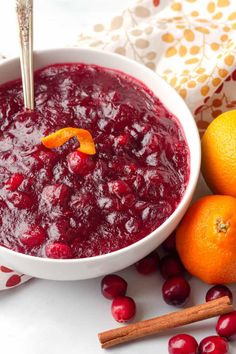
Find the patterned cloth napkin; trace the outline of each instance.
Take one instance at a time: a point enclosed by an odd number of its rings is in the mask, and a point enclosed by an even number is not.
[[[236,62],[235,58],[236,50],[236,13],[235,0],[136,0],[132,5],[106,23],[96,23],[90,33],[82,34],[78,37],[77,46],[97,48],[127,56],[142,63],[153,70],[171,84],[185,100],[195,117],[201,135],[211,120],[218,116],[223,111],[236,108],[236,91],[233,87],[236,76]],[[0,289],[4,289],[18,285],[30,278],[0,266]]]
[[[120,15],[116,16],[108,22],[95,24],[90,34],[81,34],[78,39],[78,46],[91,47],[115,52],[129,57],[142,63],[153,70],[171,84],[185,100],[195,116],[200,132],[204,131],[210,121],[223,111],[235,107],[236,103],[236,93],[232,90],[233,80],[236,80],[236,73],[233,72],[236,67],[235,59],[236,47],[236,13],[235,0],[136,0],[133,5],[125,9]]]

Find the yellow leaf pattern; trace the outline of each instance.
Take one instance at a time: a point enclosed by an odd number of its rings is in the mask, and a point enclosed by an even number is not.
[[[128,7],[120,14],[106,24],[102,23],[94,24],[93,33],[79,36],[78,43],[80,47],[90,46],[115,52],[121,55],[125,55],[142,63],[149,68],[154,70],[178,90],[179,94],[184,98],[195,115],[200,132],[207,128],[209,120],[214,118],[225,108],[236,107],[236,98],[227,102],[224,98],[224,105],[218,94],[213,92],[222,88],[222,84],[234,70],[236,51],[236,17],[235,0],[161,0],[159,6],[154,6],[155,0],[135,0],[133,6]],[[218,97],[211,101],[213,95]],[[208,117],[204,112],[208,111]]]

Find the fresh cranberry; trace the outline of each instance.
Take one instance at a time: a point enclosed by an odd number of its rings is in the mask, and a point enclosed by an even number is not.
[[[217,330],[218,335],[226,338],[230,340],[236,338],[236,311],[234,311],[228,314],[222,315],[221,315],[218,320],[216,327],[216,332]]]
[[[19,186],[20,186],[24,179],[24,176],[20,173],[16,173],[12,175],[10,179],[6,182],[6,189],[12,191],[12,192],[16,191]]]
[[[176,306],[180,306],[186,303],[187,299],[189,298],[190,292],[190,286],[188,282],[182,277],[174,277],[165,281],[162,288],[163,299],[167,304]]]
[[[223,285],[217,285],[215,286],[214,286],[208,290],[206,296],[206,300],[207,302],[213,300],[226,296],[228,296],[232,302],[233,298],[233,296],[231,290],[227,287]]]
[[[136,312],[136,305],[133,299],[129,297],[125,296],[121,297],[119,297],[115,298],[112,302],[112,314],[114,318],[117,322],[126,322],[133,318]]]
[[[128,184],[122,180],[116,180],[108,183],[108,186],[110,193],[114,194],[120,197],[122,197],[122,196],[130,193],[131,191],[131,190]]]
[[[174,231],[162,244],[163,249],[167,252],[170,253],[175,253],[176,251],[176,236]]]
[[[198,344],[195,338],[194,337],[187,334],[179,334],[175,336],[174,336],[169,340],[168,347],[169,354],[197,354],[198,352]]]
[[[44,229],[40,226],[34,225],[30,227],[30,229],[22,234],[19,239],[20,239],[21,243],[28,249],[32,249],[34,247],[39,246],[45,242],[46,238],[46,233]]]
[[[156,271],[157,271],[159,263],[159,257],[157,253],[156,252],[152,252],[152,253],[148,255],[135,264],[135,266],[138,272],[144,275],[148,275]]]
[[[199,347],[199,354],[228,354],[229,352],[229,346],[227,342],[224,338],[217,336],[210,336],[205,338],[200,342]]]
[[[73,151],[75,152],[71,152],[68,156],[68,162],[69,170],[73,173],[83,176],[87,175],[87,174],[93,170],[95,165],[93,160],[92,160],[91,156],[88,155],[79,151]]]
[[[42,195],[41,197],[44,202],[46,202],[46,204],[52,205],[54,206],[58,204],[58,205],[62,206],[66,204],[68,200],[70,194],[70,190],[69,187],[64,184],[57,184],[53,185],[49,185],[43,188]]]
[[[115,274],[111,274],[106,276],[102,279],[101,286],[102,295],[108,299],[113,299],[117,297],[120,297],[125,295],[127,290],[127,282],[121,277]]]
[[[174,276],[182,276],[184,273],[184,268],[180,260],[177,256],[172,255],[168,255],[164,257],[163,257],[160,262],[160,270],[161,274],[164,279],[167,279]]]
[[[54,243],[46,246],[45,251],[46,255],[48,258],[61,259],[67,259],[72,258],[72,253],[71,249],[68,245],[60,243]]]
[[[23,192],[13,192],[8,198],[8,199],[16,208],[21,209],[29,209],[32,207],[33,203],[33,201],[29,195]]]

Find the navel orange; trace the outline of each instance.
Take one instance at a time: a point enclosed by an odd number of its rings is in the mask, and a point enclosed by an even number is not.
[[[230,195],[236,197],[236,109],[222,114],[213,121],[208,127],[202,138],[202,172],[207,184],[212,191],[217,194],[221,194]]]
[[[190,207],[177,229],[176,238],[176,242],[177,250],[182,261],[187,270],[193,275],[210,284],[232,283],[236,281],[236,198],[228,196],[218,195],[214,195],[204,197],[196,202]]]

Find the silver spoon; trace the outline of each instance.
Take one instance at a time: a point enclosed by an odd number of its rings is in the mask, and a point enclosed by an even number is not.
[[[16,8],[19,30],[20,43],[21,51],[20,56],[21,68],[22,80],[24,99],[24,105],[26,109],[33,110],[34,108],[34,90],[33,67],[33,0],[16,0]]]

